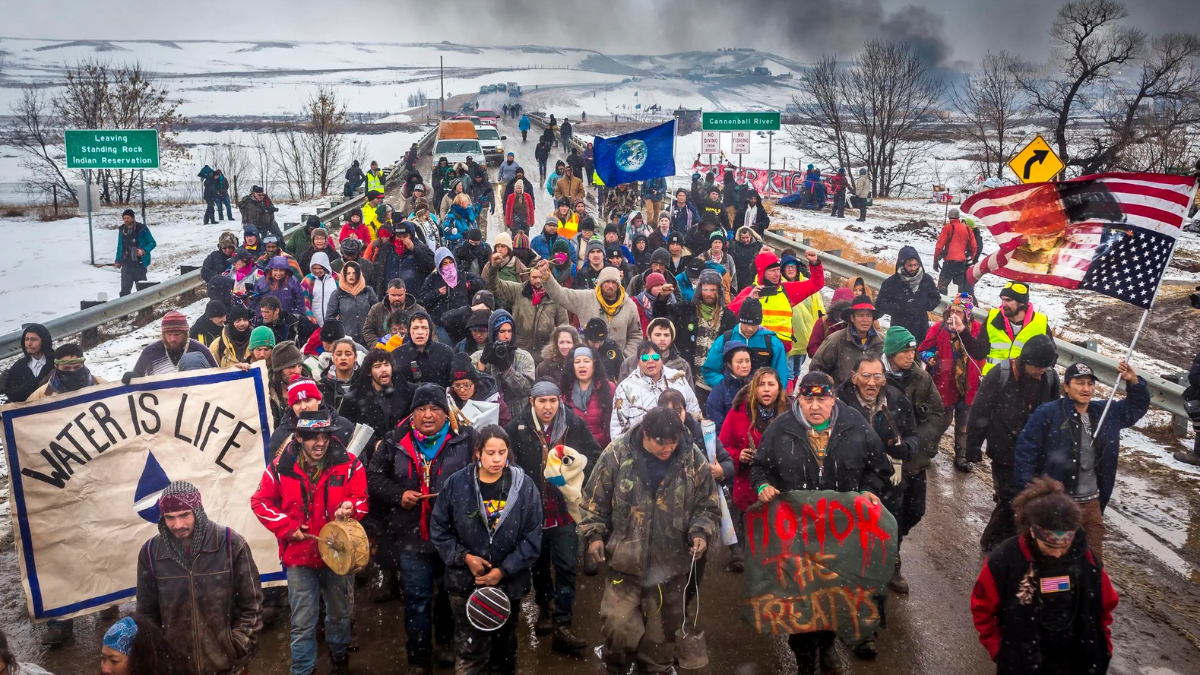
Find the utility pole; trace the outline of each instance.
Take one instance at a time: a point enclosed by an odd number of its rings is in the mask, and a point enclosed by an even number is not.
[[[439,72],[440,90],[441,90],[439,102],[439,121],[444,118],[444,101],[445,97],[444,82],[444,57],[439,55]]]
[[[769,139],[769,149],[768,172],[770,172],[772,168],[772,164],[773,140],[774,131],[769,131],[767,132]]]

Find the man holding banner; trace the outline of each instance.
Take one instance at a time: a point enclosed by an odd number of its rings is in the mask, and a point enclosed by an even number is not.
[[[257,632],[261,630],[262,596],[258,570],[247,542],[239,533],[210,521],[205,513],[200,492],[191,482],[175,481],[166,488],[158,500],[159,534],[147,541],[138,556],[137,591],[137,612],[161,627],[167,640],[184,655],[196,675],[236,675],[243,672],[255,652]]]

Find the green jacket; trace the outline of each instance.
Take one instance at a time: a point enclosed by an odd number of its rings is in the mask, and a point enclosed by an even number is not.
[[[536,307],[532,304],[532,292],[527,282],[508,281],[501,278],[504,273],[503,269],[495,269],[489,261],[482,271],[482,275],[497,301],[512,307],[512,312],[516,325],[521,327],[517,334],[517,346],[535,356],[535,362],[540,357],[543,346],[549,343],[551,335],[557,326],[569,324],[569,316],[566,310],[547,295],[543,297]]]
[[[944,423],[947,412],[941,396],[936,387],[932,376],[916,363],[905,373],[894,371],[885,355],[885,368],[888,382],[895,385],[904,391],[913,408],[917,426],[916,430],[920,440],[920,448],[916,456],[906,461],[903,466],[903,475],[910,477],[929,467],[938,453],[938,445],[945,427]]]
[[[656,494],[651,494],[645,452],[642,446],[642,425],[637,423],[626,435],[614,439],[601,455],[583,490],[582,521],[578,527],[579,536],[588,544],[604,539],[609,569],[618,573],[639,578],[642,587],[650,587],[689,573],[692,539],[701,535],[711,544],[716,541],[720,518],[717,488],[706,459],[693,444],[685,430]]]

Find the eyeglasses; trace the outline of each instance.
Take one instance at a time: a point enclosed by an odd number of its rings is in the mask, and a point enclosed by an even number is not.
[[[856,375],[861,379],[868,381],[882,381],[885,379],[885,375],[882,373],[860,373]]]
[[[659,361],[661,360],[661,356],[656,353],[647,353],[640,356],[641,362]]]
[[[1016,282],[1007,282],[1004,287],[1006,289],[1011,289],[1020,294],[1026,294],[1029,292],[1028,287],[1024,283]]]

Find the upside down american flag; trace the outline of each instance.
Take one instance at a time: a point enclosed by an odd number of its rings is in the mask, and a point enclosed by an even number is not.
[[[1002,187],[975,194],[964,201],[961,211],[989,230],[1001,249],[983,259],[967,272],[972,284],[989,272],[1012,280],[1091,290],[1149,309],[1169,261],[1198,184],[1195,177],[1144,173],[1106,173],[1055,183],[1037,183]]]

